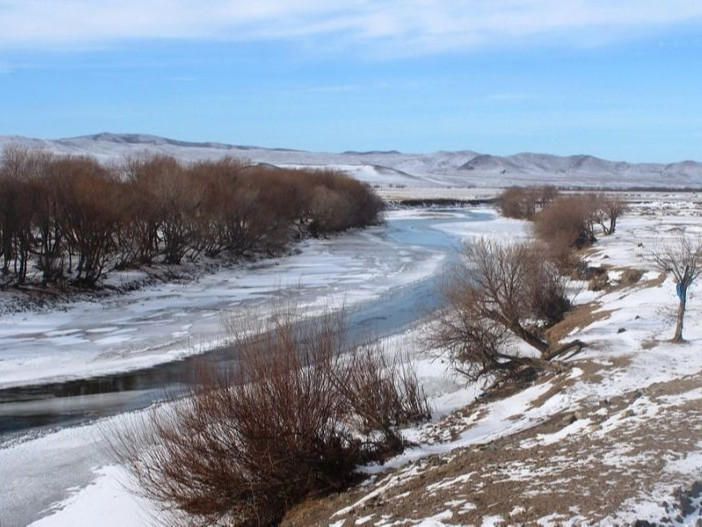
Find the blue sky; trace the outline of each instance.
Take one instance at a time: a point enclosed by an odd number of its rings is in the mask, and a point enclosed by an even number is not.
[[[566,154],[587,153],[611,159],[638,161],[702,160],[702,2],[691,0],[407,0],[299,1],[183,0],[0,0],[0,133],[50,138],[67,137],[104,131],[149,133],[181,139],[329,151],[387,149],[417,152],[467,149],[501,155],[526,151]]]

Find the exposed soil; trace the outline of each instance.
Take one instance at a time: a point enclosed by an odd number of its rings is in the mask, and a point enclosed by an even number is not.
[[[307,503],[287,515],[285,526],[325,525],[346,519],[342,525],[355,525],[359,519],[374,515],[370,524],[409,525],[438,515],[445,523],[480,524],[488,517],[500,516],[505,524],[531,524],[546,517],[555,522],[568,519],[590,524],[601,522],[641,494],[650,492],[663,481],[694,486],[694,482],[678,481],[676,475],[665,468],[670,461],[683,460],[686,453],[698,451],[702,433],[702,405],[699,400],[674,397],[702,388],[702,378],[696,377],[650,387],[645,392],[635,391],[613,399],[583,405],[572,412],[558,414],[538,426],[505,439],[474,447],[454,450],[443,455],[432,456],[381,476],[348,493]],[[665,523],[681,513],[682,504],[669,503],[670,516],[660,518]],[[455,415],[446,420],[447,429],[455,428],[460,416]],[[569,435],[562,434],[567,427],[575,431]]]

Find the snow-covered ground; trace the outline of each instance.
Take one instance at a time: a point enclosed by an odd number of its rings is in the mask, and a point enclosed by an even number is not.
[[[702,283],[692,287],[686,322],[686,345],[667,343],[672,334],[677,303],[672,279],[662,280],[647,257],[647,248],[682,231],[692,235],[702,231],[702,209],[691,205],[650,202],[623,218],[615,235],[602,238],[588,260],[608,266],[612,288],[578,296],[582,317],[571,320],[566,338],[577,338],[587,343],[585,350],[568,360],[570,367],[565,373],[544,376],[526,389],[497,400],[479,398],[481,387],[468,384],[449,370],[448,363],[419,347],[426,329],[423,325],[387,340],[389,345],[414,350],[419,375],[436,410],[433,422],[407,431],[406,435],[420,444],[380,467],[367,467],[370,482],[328,502],[324,500],[305,511],[311,524],[394,526],[399,525],[630,525],[637,519],[691,526],[700,518],[702,464]],[[100,428],[118,425],[123,415],[7,446],[0,451],[0,499],[30,499],[17,490],[69,465],[84,473],[78,489],[63,489],[61,499],[35,517],[45,515],[39,525],[142,525],[156,507],[132,495],[120,485],[125,473],[100,451]],[[508,239],[525,235],[524,225],[500,218],[491,222],[440,225],[440,229],[466,238],[477,235],[497,236]],[[633,285],[617,285],[625,267],[646,271],[641,280]],[[48,460],[49,471],[42,475],[37,459]],[[16,478],[7,490],[7,473]]]
[[[695,238],[702,229],[701,210],[695,205],[650,202],[623,219],[616,235],[602,239],[588,259],[593,265],[607,265],[612,287],[604,292],[583,295],[594,306],[579,325],[576,318],[566,338],[577,338],[587,343],[585,350],[568,361],[571,367],[565,374],[549,376],[508,397],[485,403],[475,400],[476,387],[458,388],[437,397],[444,416],[448,399],[458,410],[412,432],[410,437],[421,445],[368,472],[375,474],[373,482],[353,491],[340,509],[337,500],[319,512],[341,526],[362,524],[378,526],[403,525],[631,525],[637,520],[676,525],[698,525],[702,514],[702,314],[702,284],[695,284],[689,298],[684,345],[671,344],[677,305],[674,281],[660,277],[648,257],[648,249],[683,232]],[[646,271],[635,285],[617,285],[624,267]]]

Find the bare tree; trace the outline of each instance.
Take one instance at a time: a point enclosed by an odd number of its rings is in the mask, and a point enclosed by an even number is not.
[[[626,212],[628,208],[627,204],[623,201],[617,198],[611,197],[605,197],[602,204],[602,207],[608,220],[608,224],[601,223],[605,235],[610,235],[615,233],[617,222],[620,216]]]
[[[526,368],[549,369],[548,361],[581,344],[577,341],[563,345],[548,343],[544,331],[562,318],[570,305],[565,295],[564,284],[555,266],[543,258],[538,246],[530,243],[508,244],[482,239],[467,247],[465,251],[466,262],[454,274],[445,288],[449,308],[440,315],[430,338],[430,344],[449,350],[452,359],[458,370],[475,380],[491,374],[518,373]],[[530,346],[537,354],[536,358],[521,355],[514,348],[514,336]]]
[[[368,186],[341,173],[331,171],[282,169],[257,165],[231,158],[187,164],[172,157],[160,155],[126,158],[120,167],[106,166],[93,157],[54,156],[41,151],[9,146],[3,149],[0,160],[0,284],[22,286],[35,268],[41,271],[42,284],[63,284],[65,280],[93,287],[110,268],[140,267],[156,261],[178,264],[186,255],[194,259],[203,253],[211,258],[224,253],[236,258],[252,253],[273,254],[282,251],[294,240],[310,235],[322,235],[379,222],[382,203]]]
[[[91,157],[65,157],[57,159],[53,164],[61,206],[60,216],[62,224],[61,228],[70,250],[79,256],[77,271],[77,282],[93,288],[105,272],[113,251],[120,218],[119,203],[112,199],[120,185],[113,174]]]
[[[599,224],[605,236],[615,233],[617,222],[620,216],[626,212],[627,206],[625,202],[618,198],[601,193],[596,194],[590,193],[579,196],[586,203],[589,211],[589,217],[591,228],[594,233],[594,225]]]
[[[675,241],[659,245],[651,251],[650,255],[656,266],[661,272],[670,273],[674,276],[676,283],[676,290],[679,301],[675,332],[671,342],[683,343],[683,328],[688,289],[702,272],[702,240],[698,238],[693,240],[681,234]]]
[[[6,146],[3,150],[0,171],[0,252],[3,256],[2,274],[10,274],[10,262],[14,262],[14,273],[17,285],[23,285],[27,274],[29,259],[35,240],[33,226],[37,206],[36,197],[30,186],[30,181],[40,173],[47,159],[46,155],[16,146]]]

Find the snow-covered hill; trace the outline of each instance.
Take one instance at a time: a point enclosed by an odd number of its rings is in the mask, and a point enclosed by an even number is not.
[[[440,152],[425,154],[409,154],[392,151],[325,153],[276,148],[272,149],[253,146],[230,145],[214,142],[187,142],[149,135],[102,133],[67,139],[45,140],[14,136],[0,136],[0,147],[9,144],[44,149],[61,154],[89,154],[106,161],[146,152],[169,154],[184,160],[198,160],[232,156],[249,159],[254,162],[285,166],[309,166],[332,167],[346,171],[357,178],[379,186],[436,187],[498,187],[516,184],[553,184],[565,187],[604,187],[615,188],[648,187],[702,187],[702,162],[686,161],[670,164],[613,162],[586,155],[562,156],[532,153],[523,153],[502,157],[468,151]]]

